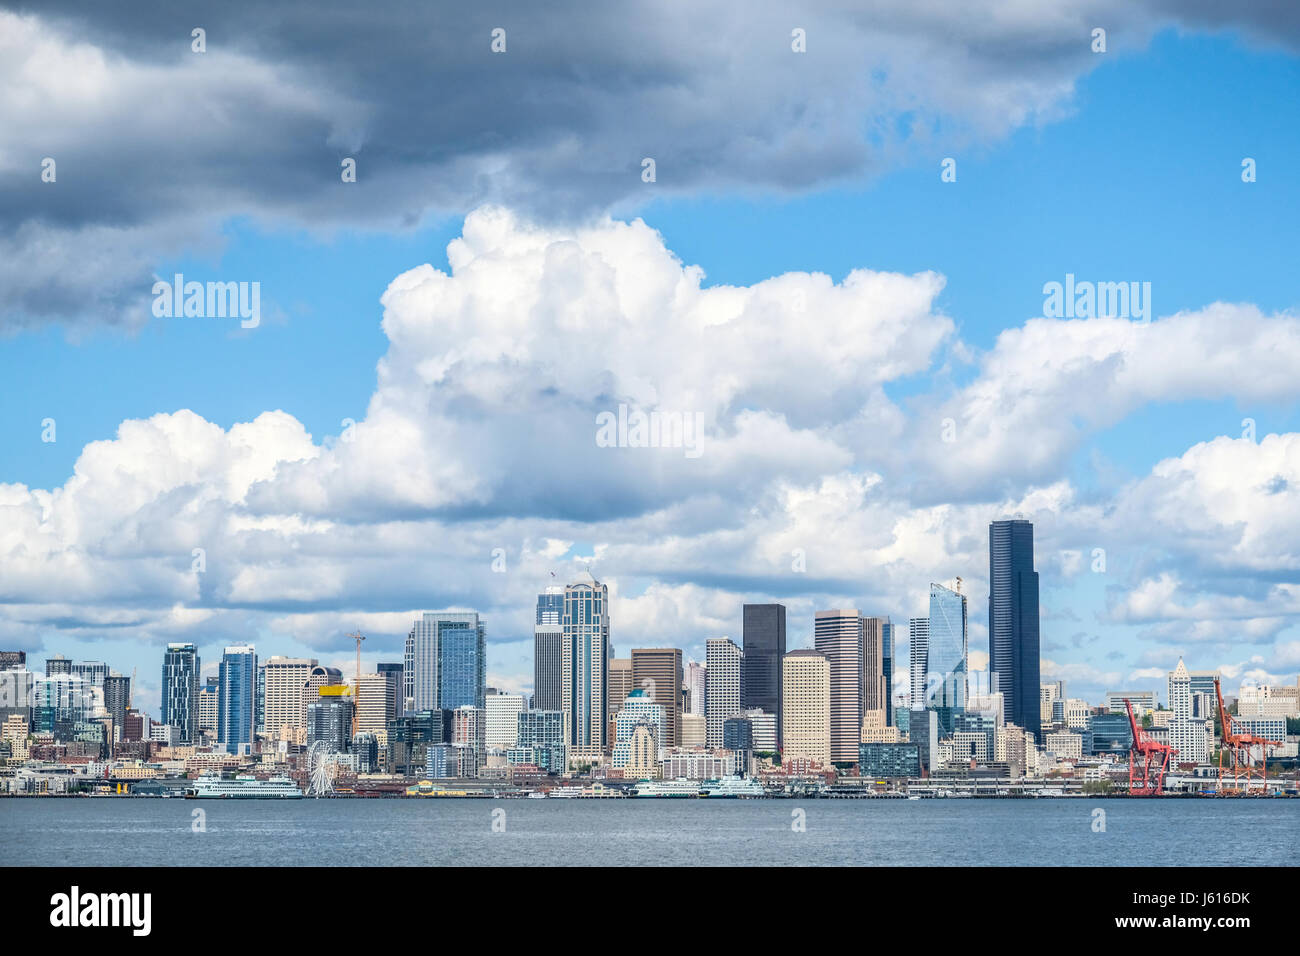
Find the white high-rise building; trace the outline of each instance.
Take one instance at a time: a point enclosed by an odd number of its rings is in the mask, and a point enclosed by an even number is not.
[[[728,638],[709,638],[706,642],[706,666],[708,677],[706,696],[706,741],[709,748],[717,749],[723,747],[723,725],[726,719],[739,713],[741,706],[741,679],[743,654],[741,648]]]
[[[1175,763],[1207,763],[1209,753],[1209,739],[1212,732],[1212,721],[1193,714],[1191,677],[1181,657],[1176,669],[1168,674],[1168,696],[1171,714],[1169,721],[1169,742],[1179,752],[1172,758]]]
[[[383,673],[361,674],[359,687],[356,694],[357,720],[357,732],[373,734],[382,747],[387,745],[387,720],[396,713],[396,682]]]
[[[926,682],[928,662],[929,618],[911,618],[909,624],[910,682],[911,686],[911,710],[921,710],[926,708]]]
[[[518,741],[518,714],[527,709],[525,697],[519,694],[503,693],[487,694],[485,700],[486,722],[486,746],[490,749],[504,749],[515,746]]]
[[[684,671],[683,685],[687,692],[687,706],[686,713],[703,716],[705,712],[706,691],[707,683],[707,669],[704,665],[692,659],[687,662]]]
[[[317,659],[294,658],[282,656],[272,656],[264,663],[264,724],[266,736],[273,740],[297,741],[306,730],[303,723],[304,709],[302,701],[303,690],[313,669],[318,663]]]

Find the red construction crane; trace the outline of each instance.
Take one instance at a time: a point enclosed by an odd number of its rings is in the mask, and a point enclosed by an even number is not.
[[[1136,721],[1130,701],[1125,698],[1125,703],[1133,737],[1133,741],[1129,756],[1129,795],[1156,796],[1163,794],[1163,779],[1172,755],[1178,752],[1168,744],[1156,741],[1145,733]],[[1137,779],[1135,754],[1142,754],[1142,768],[1141,781]],[[1151,778],[1152,771],[1156,772],[1154,782]]]
[[[1254,778],[1253,747],[1260,746],[1262,755],[1259,778],[1262,792],[1267,790],[1267,758],[1269,746],[1281,747],[1282,743],[1251,734],[1234,732],[1231,717],[1226,710],[1221,693],[1219,680],[1215,678],[1215,686],[1218,711],[1221,724],[1221,742],[1218,765],[1218,793],[1241,793],[1238,785],[1241,774],[1245,775],[1245,791],[1249,791]],[[1225,751],[1231,750],[1233,786],[1225,791],[1223,783]]]

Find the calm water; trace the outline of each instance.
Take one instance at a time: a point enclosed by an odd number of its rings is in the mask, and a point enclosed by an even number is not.
[[[143,865],[561,865],[968,864],[1240,865],[1247,850],[1255,865],[1295,865],[1300,838],[1300,800],[1126,800],[1122,799],[938,800],[591,801],[398,799],[394,800],[214,801],[127,799],[0,799],[0,865]],[[191,832],[191,814],[197,807],[206,811],[206,833]],[[493,809],[505,810],[505,832],[492,832]],[[806,832],[792,832],[794,810],[806,813]],[[1093,812],[1104,809],[1106,832],[1093,832]]]

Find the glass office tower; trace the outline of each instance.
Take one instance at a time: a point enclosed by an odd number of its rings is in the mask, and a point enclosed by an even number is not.
[[[967,693],[967,665],[968,645],[966,596],[939,584],[931,584],[927,653],[926,707],[938,713],[940,736],[951,736],[956,730],[957,718],[965,709]]]
[[[991,522],[989,532],[990,595],[989,608],[990,685],[992,690],[1003,693],[1004,719],[1040,737],[1040,652],[1038,575],[1033,566],[1033,524],[1026,519],[1009,519]]]

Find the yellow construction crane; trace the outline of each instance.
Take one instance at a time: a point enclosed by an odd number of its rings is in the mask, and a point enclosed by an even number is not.
[[[353,705],[354,709],[352,727],[352,735],[355,739],[358,732],[360,677],[360,658],[361,642],[366,639],[358,630],[345,636],[356,641],[356,675],[354,687]]]

